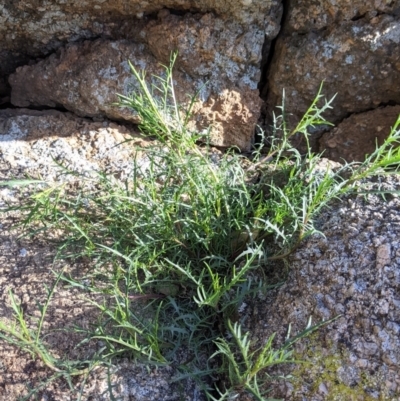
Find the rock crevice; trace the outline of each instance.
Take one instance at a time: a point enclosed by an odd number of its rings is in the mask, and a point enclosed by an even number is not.
[[[268,77],[270,73],[272,62],[274,58],[276,45],[279,39],[282,35],[287,22],[290,0],[282,0],[282,8],[280,20],[279,22],[280,28],[275,37],[271,42],[266,38],[262,49],[261,72],[261,76],[260,81],[258,87],[260,91],[260,97],[265,100],[267,96],[268,92]]]

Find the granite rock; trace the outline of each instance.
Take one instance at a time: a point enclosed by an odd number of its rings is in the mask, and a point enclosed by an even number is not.
[[[323,92],[328,99],[337,94],[333,104],[333,108],[324,114],[331,123],[338,123],[353,113],[359,113],[377,108],[381,105],[400,103],[400,94],[398,90],[400,81],[400,19],[389,15],[381,15],[370,21],[363,19],[355,21],[345,21],[321,31],[302,34],[295,33],[281,36],[278,40],[268,79],[267,115],[271,115],[274,108],[282,102],[282,92],[285,88],[286,98],[286,109],[292,113],[291,120],[292,125],[298,121],[314,99],[319,87],[323,81]]]
[[[338,23],[345,21],[364,19],[371,19],[380,14],[385,14],[400,15],[400,2],[397,0],[375,0],[371,1],[359,0],[327,0],[323,1],[313,0],[293,0],[288,3],[287,18],[287,22],[285,25],[285,31],[293,31],[301,33],[320,30]]]
[[[112,110],[111,103],[115,101],[115,90],[124,93],[129,88],[121,83],[127,79],[127,59],[135,63],[139,57],[142,63],[135,66],[146,67],[149,75],[154,71],[160,72],[159,63],[167,64],[172,52],[179,51],[179,58],[176,75],[177,85],[181,93],[179,100],[187,104],[189,96],[201,88],[200,99],[195,108],[198,120],[195,125],[200,131],[213,125],[213,141],[216,145],[227,146],[235,145],[243,149],[249,149],[262,102],[259,97],[258,86],[263,55],[267,55],[272,42],[279,32],[282,7],[281,1],[244,0],[239,2],[208,0],[200,3],[190,0],[168,0],[151,2],[132,1],[128,3],[121,1],[111,3],[94,1],[72,2],[59,1],[39,4],[33,0],[27,2],[16,2],[3,4],[0,20],[0,47],[1,73],[8,75],[19,66],[25,65],[11,76],[12,103],[19,107],[61,106],[81,116],[90,117],[134,120],[130,114]],[[117,81],[109,87],[94,88]],[[35,57],[45,58],[35,64]],[[80,43],[89,38],[93,43]],[[101,98],[96,97],[102,91]]]
[[[344,160],[348,162],[357,161],[361,162],[365,160],[366,155],[370,155],[375,150],[377,145],[381,145],[389,134],[400,113],[400,106],[389,106],[362,113],[354,114],[344,120],[335,128],[322,136],[319,142],[320,151],[324,151],[324,156],[332,160],[340,162]]]
[[[270,374],[290,374],[294,377],[283,382],[277,382],[270,396],[295,401],[305,400],[310,401],[334,399],[339,401],[380,399],[390,401],[400,399],[400,373],[398,369],[400,361],[400,254],[399,249],[400,221],[400,201],[397,195],[387,196],[385,201],[381,196],[371,194],[350,197],[322,212],[317,222],[317,228],[325,235],[315,235],[306,240],[290,258],[291,269],[288,280],[276,293],[276,297],[269,301],[260,299],[254,313],[253,325],[250,329],[255,339],[267,339],[273,332],[278,332],[277,346],[284,341],[290,324],[293,336],[304,330],[310,317],[314,324],[337,318],[310,336],[299,341],[295,348],[295,358],[307,362],[303,365],[292,365],[275,369]],[[400,187],[400,177],[387,175],[370,184],[371,189],[398,191]]]
[[[145,146],[146,142],[135,129],[129,129],[110,121],[94,122],[88,119],[80,118],[72,114],[53,110],[39,111],[24,109],[6,109],[0,111],[0,169],[1,179],[30,176],[48,181],[63,180],[75,177],[62,174],[62,169],[57,167],[57,162],[80,173],[95,171],[103,171],[114,174],[123,179],[130,174],[132,166],[131,160],[138,153],[132,145]],[[132,139],[134,142],[125,142]]]

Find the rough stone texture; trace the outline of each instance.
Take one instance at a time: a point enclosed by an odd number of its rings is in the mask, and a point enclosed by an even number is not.
[[[292,126],[297,123],[314,98],[322,81],[324,81],[324,93],[329,99],[337,92],[337,97],[333,105],[334,109],[327,113],[328,119],[336,124],[353,113],[365,112],[384,105],[392,105],[400,102],[397,89],[400,83],[400,0],[375,0],[371,1],[357,0],[352,1],[344,0],[294,0],[286,3],[285,20],[266,76],[263,81],[263,96],[266,100],[266,126],[272,123],[272,112],[279,113],[275,106],[282,104],[282,91],[286,91],[286,110],[294,115],[288,117]],[[323,128],[313,132],[323,132]]]
[[[317,226],[326,237],[319,235],[313,236],[303,243],[290,259],[291,268],[288,280],[279,290],[276,298],[268,303],[260,301],[254,313],[253,337],[263,340],[276,331],[281,335],[279,342],[284,340],[288,325],[292,323],[292,336],[305,329],[308,319],[312,316],[314,324],[341,315],[338,319],[308,338],[301,340],[296,347],[296,358],[310,363],[280,371],[293,374],[294,378],[283,384],[278,382],[271,396],[280,397],[292,401],[353,400],[366,401],[379,400],[400,401],[400,287],[400,200],[398,195],[387,196],[385,202],[381,196],[372,195],[366,196],[361,195],[336,204],[321,214]],[[400,190],[400,179],[397,175],[377,179],[370,189]],[[280,372],[272,370],[271,375]]]
[[[93,42],[87,41],[81,44],[72,44],[53,54],[48,58],[32,66],[19,67],[16,73],[10,76],[9,82],[12,86],[11,102],[18,107],[39,106],[58,107],[63,106],[78,115],[101,119],[107,116],[116,119],[122,119],[136,123],[140,120],[129,110],[116,107],[113,103],[117,101],[117,93],[128,94],[136,85],[128,64],[129,59],[139,69],[146,68],[148,74],[162,74],[162,69],[157,67],[156,59],[150,55],[143,55],[145,46],[124,41],[115,42],[98,40]]]
[[[376,144],[381,145],[387,137],[390,131],[400,114],[400,106],[388,106],[388,107],[376,109],[368,112],[358,114],[354,114],[340,123],[337,128],[323,135],[319,142],[320,151],[324,151],[324,156],[328,158],[339,162],[364,161],[366,155],[371,154],[376,148]]]
[[[197,41],[198,46],[187,47],[183,52],[174,73],[178,103],[185,105],[189,103],[189,94],[195,94],[199,89],[203,88],[193,110],[196,120],[196,128],[201,131],[212,125],[211,137],[214,144],[223,146],[236,145],[243,149],[249,149],[261,105],[257,87],[259,72],[256,64],[260,62],[261,47],[244,39],[242,58],[234,62],[222,54],[230,39],[230,31],[224,33],[224,25],[215,20],[210,14],[198,20],[194,19],[176,20],[174,15],[169,19],[170,27],[167,34],[164,26],[152,25],[148,31],[151,53],[147,51],[145,45],[126,41],[110,41],[98,40],[94,42],[87,41],[82,44],[72,44],[34,65],[21,67],[9,79],[12,89],[11,101],[15,105],[22,107],[35,106],[64,107],[78,115],[99,118],[107,117],[112,119],[139,122],[132,110],[115,107],[114,103],[117,99],[116,93],[128,94],[139,87],[129,68],[128,59],[139,70],[146,69],[147,78],[153,74],[162,75],[164,70],[158,62],[168,63],[171,52],[179,46],[179,39],[185,39],[178,34],[181,29],[186,39],[195,39],[190,37],[190,33],[209,38],[211,42]],[[214,39],[218,35],[220,40],[220,47],[215,47]],[[236,46],[234,39],[230,46]],[[163,51],[158,50],[157,43]],[[242,64],[242,71],[238,66]]]
[[[149,77],[152,73],[160,75],[163,71],[154,56],[145,52],[142,44],[135,44],[124,41],[113,42],[97,41],[95,42],[86,42],[82,45],[71,45],[57,55],[53,55],[47,60],[43,61],[32,67],[28,66],[19,68],[16,74],[11,77],[10,82],[13,88],[11,103],[20,106],[48,106],[53,107],[61,105],[81,116],[101,117],[138,122],[131,110],[118,108],[112,103],[117,100],[116,93],[127,94],[137,86],[126,61],[130,59],[137,69],[145,68]],[[223,75],[232,73],[233,80],[240,78],[234,70],[223,70],[223,65],[218,68],[214,65],[213,75],[220,71],[220,80],[214,80],[212,85],[201,93],[202,101],[197,102],[194,109],[197,120],[197,129],[204,129],[213,124],[212,138],[214,143],[220,145],[237,145],[244,149],[249,147],[261,104],[256,87],[256,77],[259,73],[255,67],[244,77],[253,79],[251,88],[245,83],[238,87],[227,78],[223,83]],[[194,79],[185,73],[175,70],[176,88],[180,103],[188,103],[188,94],[193,94],[205,84],[211,68],[203,65],[203,74]],[[191,64],[195,58],[190,55]],[[200,65],[196,63],[195,69]]]
[[[287,22],[285,25],[285,30],[303,33],[322,29],[342,21],[356,20],[363,18],[371,19],[375,17],[379,14],[400,14],[400,0],[371,0],[367,1],[363,0],[326,0],[322,1],[316,0],[291,0],[288,5],[287,16]]]
[[[326,115],[331,122],[336,123],[351,114],[370,110],[391,102],[400,103],[399,85],[400,81],[400,19],[384,14],[369,21],[365,19],[345,22],[318,33],[311,32],[303,35],[293,34],[289,36],[283,36],[278,40],[269,78],[269,92],[267,101],[268,113],[272,112],[273,108],[281,103],[282,89],[286,90],[286,109],[292,113],[292,122],[297,121],[308,108],[315,96],[322,81],[324,81],[323,93],[329,98],[338,93],[332,108]]]
[[[4,61],[0,68],[0,74],[13,67],[13,58],[25,55],[32,57],[43,56],[52,52],[64,42],[97,37],[106,33],[111,29],[119,29],[122,23],[129,21],[131,26],[139,23],[134,19],[139,19],[164,8],[168,8],[180,12],[213,12],[219,15],[224,15],[245,25],[255,24],[260,27],[265,26],[269,34],[268,26],[270,22],[276,25],[275,10],[280,6],[280,2],[276,0],[265,1],[261,0],[242,1],[220,0],[205,0],[200,2],[196,0],[158,0],[152,1],[132,0],[128,1],[118,0],[113,2],[94,0],[83,1],[79,0],[68,1],[60,0],[50,1],[34,0],[24,1],[3,1],[0,7],[0,58]]]
[[[48,181],[54,181],[62,170],[57,170],[54,160],[67,165],[71,168],[81,172],[86,171],[101,170],[115,174],[124,179],[131,171],[131,161],[136,152],[132,144],[141,145],[147,143],[135,131],[108,121],[95,123],[89,120],[77,117],[71,114],[52,110],[44,111],[36,111],[25,109],[7,109],[0,111],[0,167],[1,179],[14,175],[18,176],[25,174],[41,178]],[[133,138],[133,142],[121,143]]]
[[[132,1],[102,2],[91,1],[66,3],[62,1],[39,3],[32,1],[26,2],[14,2],[1,6],[3,19],[0,23],[0,57],[3,73],[7,75],[19,65],[27,64],[26,58],[42,57],[52,53],[67,42],[73,42],[88,38],[127,39],[133,48],[113,51],[99,50],[98,44],[90,51],[85,44],[82,49],[92,55],[101,53],[106,59],[96,59],[97,64],[90,65],[90,56],[86,58],[79,54],[80,61],[74,67],[67,62],[72,50],[62,50],[61,65],[55,72],[54,56],[49,64],[40,64],[31,71],[26,67],[10,80],[18,89],[13,89],[12,102],[19,106],[61,104],[80,115],[89,116],[102,114],[109,105],[103,105],[101,100],[113,102],[115,98],[111,86],[109,96],[104,99],[88,99],[97,96],[86,92],[83,101],[78,102],[83,90],[104,78],[117,80],[118,66],[127,60],[127,55],[138,57],[139,53],[149,71],[158,69],[157,63],[168,63],[171,52],[178,50],[180,55],[178,67],[186,75],[183,81],[177,80],[182,92],[192,94],[207,82],[208,86],[201,92],[201,100],[206,103],[196,109],[200,116],[197,128],[207,128],[210,123],[214,124],[215,143],[222,146],[233,145],[248,149],[261,106],[257,87],[260,80],[261,55],[268,53],[271,42],[279,32],[282,10],[281,1],[244,0],[240,2],[224,1],[213,1],[167,0],[151,2]],[[60,69],[70,70],[70,81],[52,80],[52,75],[63,79]],[[79,68],[87,64],[83,69],[97,74],[87,77]],[[47,87],[43,89],[37,81],[38,76]],[[114,119],[115,113],[111,111],[105,115]],[[126,91],[127,87],[118,87],[120,92]],[[60,95],[64,90],[64,96],[56,99],[56,94]],[[186,94],[180,97],[187,102]],[[48,80],[42,80],[47,72]],[[38,70],[45,65],[46,71]],[[109,77],[103,77],[107,70]]]

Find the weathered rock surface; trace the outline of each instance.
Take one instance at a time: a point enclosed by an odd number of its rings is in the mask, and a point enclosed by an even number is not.
[[[281,34],[277,42],[263,93],[266,99],[267,124],[271,122],[272,111],[280,112],[274,108],[282,103],[282,91],[286,91],[286,110],[294,114],[288,118],[293,126],[298,121],[311,103],[315,96],[321,83],[325,82],[323,92],[329,98],[338,93],[332,109],[327,115],[329,120],[336,124],[353,113],[359,113],[371,110],[383,105],[400,103],[399,95],[395,93],[400,84],[400,0],[391,1],[335,0],[320,1],[308,0],[295,0],[289,2],[285,20]]]
[[[148,74],[162,74],[162,69],[157,64],[156,59],[150,55],[143,56],[143,45],[123,41],[115,42],[99,40],[93,42],[87,41],[81,44],[72,44],[56,53],[52,54],[49,58],[31,66],[18,67],[16,74],[11,75],[9,81],[12,86],[11,102],[18,107],[39,106],[58,107],[63,106],[77,115],[101,119],[106,116],[117,119],[138,123],[139,119],[129,110],[116,107],[114,103],[118,100],[116,93],[128,94],[136,86],[127,61],[131,60],[137,67],[145,67]]]
[[[400,2],[397,0],[375,0],[371,1],[359,0],[326,0],[322,1],[310,0],[293,0],[288,3],[287,18],[287,22],[285,25],[285,30],[290,31],[295,31],[299,33],[303,33],[322,29],[324,28],[343,21],[356,20],[364,18],[368,20],[375,17],[379,14],[387,14],[400,15]]]
[[[25,109],[7,109],[0,111],[0,167],[1,179],[10,178],[14,176],[28,175],[50,181],[54,181],[62,171],[56,167],[56,162],[61,163],[79,172],[100,170],[115,174],[122,178],[131,172],[131,161],[136,151],[132,145],[145,144],[145,140],[135,131],[108,121],[95,123],[89,120],[77,117],[71,114],[52,110],[44,111],[37,111]],[[124,143],[128,139],[134,141]]]
[[[389,134],[400,113],[400,106],[388,106],[388,107],[376,109],[368,112],[352,115],[343,121],[335,128],[331,131],[323,135],[319,142],[320,151],[324,150],[324,156],[332,160],[343,162],[344,159],[349,162],[354,161],[359,161],[361,162],[365,160],[365,156],[371,154],[376,148],[376,144],[381,145]]]
[[[291,268],[288,280],[280,289],[276,299],[269,304],[260,301],[254,318],[256,329],[254,333],[256,338],[262,339],[276,331],[280,333],[283,341],[289,324],[292,324],[292,335],[304,330],[310,316],[314,324],[339,316],[336,320],[307,339],[302,340],[297,346],[296,357],[310,363],[287,369],[294,375],[294,380],[278,384],[274,394],[269,395],[292,401],[349,400],[383,400],[398,401],[400,397],[400,286],[400,200],[398,196],[387,197],[385,202],[381,196],[369,195],[366,199],[363,195],[334,205],[323,212],[318,221],[318,227],[325,236],[312,236],[295,252],[290,261]],[[392,191],[400,189],[400,177],[382,177],[375,187]]]
[[[137,44],[127,41],[108,41],[98,40],[94,42],[88,41],[82,44],[73,44],[35,65],[20,67],[10,78],[12,89],[11,101],[15,105],[22,107],[35,106],[64,107],[78,115],[99,118],[107,117],[116,120],[140,122],[131,109],[115,107],[116,93],[128,94],[138,89],[138,85],[129,68],[128,59],[139,70],[145,68],[148,78],[153,74],[160,76],[165,71],[155,57],[145,49],[144,44]],[[223,146],[236,145],[246,150],[250,145],[261,104],[257,88],[257,78],[259,71],[256,67],[258,60],[255,54],[254,65],[241,72],[236,70],[234,65],[229,67],[229,60],[216,57],[216,49],[210,48],[209,51],[217,62],[194,62],[196,58],[195,54],[188,54],[186,58],[182,53],[181,71],[177,68],[174,75],[176,92],[179,104],[188,105],[190,101],[188,94],[195,94],[199,89],[204,88],[193,110],[196,120],[194,124],[198,130],[206,129],[212,124],[211,138],[214,144]],[[161,57],[169,58],[169,50],[173,51],[172,43]],[[205,87],[207,79],[217,74],[210,85]],[[154,29],[156,37],[160,34],[159,29]],[[243,57],[250,55],[246,50]],[[198,57],[202,57],[200,51]]]
[[[133,0],[127,3],[121,0],[111,3],[92,0],[66,2],[62,0],[47,2],[29,1],[8,2],[0,6],[0,97],[5,103],[10,90],[3,80],[19,66],[33,63],[35,57],[46,57],[58,50],[68,58],[70,50],[60,50],[66,43],[79,42],[85,39],[119,42],[126,40],[136,49],[127,53],[136,54],[139,47],[148,71],[158,71],[157,62],[168,63],[171,51],[178,50],[180,55],[175,75],[182,74],[183,81],[176,79],[183,92],[192,93],[207,81],[209,86],[201,91],[201,101],[196,106],[197,117],[196,128],[201,130],[213,124],[213,143],[224,146],[234,145],[248,149],[260,106],[257,87],[260,81],[260,64],[269,71],[268,78],[262,77],[263,92],[267,100],[267,115],[270,116],[275,106],[281,104],[282,89],[286,89],[288,110],[293,113],[292,122],[297,121],[313,99],[321,81],[325,80],[325,93],[329,96],[339,93],[329,118],[336,124],[351,114],[367,111],[382,105],[399,103],[400,40],[399,35],[400,0],[349,1],[345,0],[295,0],[284,3],[280,0],[204,1],[200,3],[193,0],[158,0],[151,2]],[[90,92],[83,94],[76,86],[88,88],[87,79],[77,68],[72,70],[77,77],[68,83],[55,82],[39,92],[39,82],[32,80],[39,77],[39,67],[32,66],[34,72],[30,80],[28,71],[21,72],[13,98],[16,105],[39,107],[44,104],[61,105],[83,116],[94,116],[133,119],[128,113],[118,112],[92,98]],[[282,11],[284,4],[286,18],[270,64],[269,52],[271,44],[280,30]],[[52,60],[40,65],[59,78],[63,78]],[[108,60],[100,60],[99,69],[94,65],[90,72],[98,72],[101,81]],[[68,90],[70,99],[53,98]],[[120,48],[117,57],[126,55]],[[71,68],[63,58],[64,68]],[[114,85],[120,92],[127,89]],[[28,80],[25,89],[22,80]],[[37,92],[32,97],[33,87]]]
[[[324,82],[323,93],[329,98],[338,93],[332,108],[326,115],[331,122],[336,123],[353,113],[367,111],[389,103],[400,103],[400,91],[398,90],[400,82],[400,18],[382,14],[369,22],[365,19],[344,22],[317,33],[311,32],[300,35],[296,33],[279,38],[268,81],[268,91],[267,106],[269,115],[277,104],[281,103],[283,88],[286,92],[286,109],[292,113],[292,122],[297,121],[308,108],[315,96],[321,83]]]
[[[42,57],[56,50],[64,43],[83,39],[94,38],[120,29],[123,22],[129,22],[131,26],[139,23],[137,19],[156,12],[164,8],[168,8],[178,12],[211,12],[228,17],[245,25],[255,24],[261,27],[264,23],[267,27],[270,20],[276,24],[275,9],[281,5],[278,0],[263,1],[259,0],[233,2],[229,0],[205,0],[200,2],[195,0],[161,0],[149,1],[133,0],[129,1],[119,0],[111,2],[94,0],[82,1],[78,0],[68,1],[61,0],[49,1],[31,0],[27,1],[5,1],[0,6],[0,60],[3,56],[3,62],[0,68],[0,75],[13,68],[13,58],[25,55],[29,57]]]
[[[212,122],[214,129],[214,143],[221,146],[236,145],[242,148],[249,148],[255,124],[259,115],[261,103],[257,87],[260,80],[260,69],[263,52],[267,54],[272,41],[279,32],[282,7],[279,0],[265,2],[260,0],[236,2],[224,1],[208,1],[202,2],[170,0],[147,3],[136,1],[98,4],[94,1],[82,2],[46,4],[36,8],[32,1],[3,6],[3,15],[7,15],[0,31],[3,36],[0,46],[4,60],[3,68],[5,75],[19,64],[13,57],[15,51],[26,57],[45,56],[66,43],[88,38],[126,39],[127,43],[114,42],[115,49],[110,49],[111,43],[102,42],[105,48],[100,50],[99,42],[89,49],[90,45],[72,45],[58,55],[31,67],[25,67],[9,80],[13,87],[12,102],[19,107],[50,105],[61,105],[81,116],[106,116],[112,118],[122,117],[131,120],[127,113],[118,113],[108,104],[116,100],[113,89],[117,87],[119,92],[126,92],[128,87],[121,84],[127,77],[127,61],[130,57],[133,63],[140,57],[142,62],[141,66],[150,71],[159,71],[158,63],[168,63],[171,53],[177,50],[180,56],[177,68],[186,76],[180,80],[177,72],[177,84],[182,94],[181,99],[188,103],[187,94],[191,95],[208,82],[208,86],[201,91],[201,105],[195,108],[199,119],[197,129],[207,128]],[[121,83],[109,87],[109,96],[96,97],[94,86],[107,84],[104,79]],[[123,62],[125,75],[119,78]],[[108,88],[100,88],[104,93]]]

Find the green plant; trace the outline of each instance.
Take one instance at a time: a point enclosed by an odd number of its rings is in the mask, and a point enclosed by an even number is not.
[[[37,304],[40,315],[35,328],[30,328],[33,318],[26,317],[21,306],[16,300],[14,295],[10,289],[9,293],[9,297],[14,314],[14,322],[10,325],[8,322],[0,321],[0,338],[41,360],[53,373],[49,379],[45,381],[42,385],[31,390],[23,400],[27,400],[41,389],[53,381],[61,378],[66,380],[71,390],[75,389],[70,378],[75,376],[88,375],[97,363],[95,359],[88,361],[67,361],[54,357],[48,349],[45,343],[41,337],[44,320],[52,297],[61,277],[60,273],[51,289],[46,288],[47,296],[43,305]]]
[[[260,291],[267,291],[270,284],[266,279],[270,261],[286,258],[305,237],[317,232],[312,220],[330,201],[358,189],[359,181],[388,167],[397,171],[400,153],[394,146],[400,137],[399,119],[386,142],[362,164],[347,164],[333,171],[319,168],[320,155],[313,154],[309,146],[305,156],[292,146],[290,140],[295,135],[303,135],[308,145],[309,127],[328,124],[321,114],[331,106],[333,99],[318,106],[323,97],[321,87],[314,101],[299,124],[291,131],[286,125],[284,105],[274,123],[276,134],[267,155],[263,156],[262,145],[255,150],[250,161],[232,149],[214,159],[207,135],[199,135],[188,129],[194,98],[186,111],[177,105],[172,76],[174,56],[163,77],[154,77],[156,83],[148,85],[143,74],[130,67],[142,90],[127,96],[119,95],[119,106],[133,109],[141,121],[139,127],[143,134],[153,139],[132,162],[132,176],[123,182],[103,172],[80,174],[61,165],[63,175],[79,178],[81,182],[79,189],[65,182],[42,185],[18,209],[25,214],[21,223],[26,235],[40,235],[50,230],[63,232],[59,245],[59,257],[66,259],[83,256],[92,258],[97,263],[84,279],[68,276],[60,277],[66,284],[101,297],[103,301],[92,302],[100,314],[100,324],[91,330],[81,331],[90,339],[104,341],[105,347],[100,357],[109,363],[124,353],[155,364],[174,364],[180,372],[177,378],[193,377],[201,383],[210,400],[224,400],[244,390],[259,400],[264,399],[259,386],[269,365],[290,361],[291,339],[277,351],[272,348],[273,336],[258,352],[252,349],[249,334],[242,335],[240,305]],[[18,327],[5,340],[30,350],[53,366],[53,359],[36,340],[32,349],[29,337],[18,338],[18,333],[25,330],[25,318],[15,308]],[[228,381],[225,387],[212,390],[207,381],[212,374]],[[232,341],[225,337],[227,330],[232,334]],[[37,340],[41,330],[41,323],[37,330]]]
[[[222,391],[218,388],[218,400],[209,394],[210,398],[214,401],[219,401],[230,399],[241,392],[245,391],[252,395],[257,401],[274,401],[269,398],[267,400],[260,389],[260,384],[266,379],[262,380],[257,376],[261,373],[268,377],[265,371],[272,366],[284,363],[302,363],[292,358],[292,345],[299,339],[306,336],[316,330],[323,325],[331,322],[332,320],[312,327],[310,319],[305,330],[293,338],[290,338],[290,326],[285,344],[278,349],[273,349],[273,342],[275,335],[272,335],[260,349],[254,349],[249,338],[249,333],[242,334],[242,329],[240,324],[228,321],[227,325],[232,339],[218,338],[215,342],[218,350],[210,357],[212,358],[221,355],[222,359],[221,372],[227,377],[224,383],[226,388]]]

